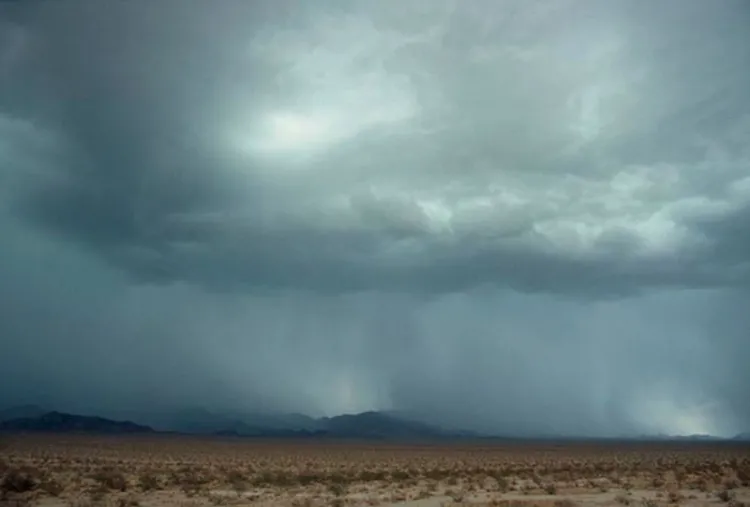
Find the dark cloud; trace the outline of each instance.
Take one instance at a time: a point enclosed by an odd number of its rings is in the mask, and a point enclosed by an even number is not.
[[[490,430],[604,434],[647,431],[740,431],[750,427],[742,332],[750,280],[750,177],[749,11],[744,3],[660,2],[380,2],[224,2],[212,4],[91,1],[0,4],[0,225],[8,247],[1,253],[0,364],[21,387],[0,397],[10,402],[31,398],[93,409],[195,404],[320,412],[395,407],[450,423]]]

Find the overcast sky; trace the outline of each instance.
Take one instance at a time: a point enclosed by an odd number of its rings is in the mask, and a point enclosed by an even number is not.
[[[105,413],[188,406],[217,409],[302,411],[316,415],[379,409],[405,410],[435,422],[500,433],[545,432],[598,435],[663,432],[731,434],[750,430],[750,6],[743,0],[558,0],[120,1],[67,1],[0,3],[0,405],[24,402]]]

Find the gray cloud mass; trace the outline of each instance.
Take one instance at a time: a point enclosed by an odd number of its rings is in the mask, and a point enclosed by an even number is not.
[[[750,430],[750,316],[750,6],[741,0],[576,1],[476,0],[207,2],[66,1],[0,3],[0,365],[3,376],[0,405],[27,402],[109,413],[186,406],[331,414],[371,409],[399,409],[435,422],[498,433],[632,434],[654,432],[731,434]]]

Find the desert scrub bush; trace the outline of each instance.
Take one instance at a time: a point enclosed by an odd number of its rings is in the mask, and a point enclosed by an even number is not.
[[[161,485],[157,474],[151,471],[144,471],[139,474],[138,479],[138,485],[142,491],[150,491],[154,490],[159,489]]]
[[[615,498],[615,502],[621,505],[629,506],[631,502],[631,499],[626,495],[622,494],[618,494]]]
[[[294,474],[289,472],[278,470],[280,471],[266,471],[259,474],[252,478],[250,481],[254,486],[270,486],[289,487],[297,484],[297,476]]]
[[[504,493],[508,491],[510,487],[509,481],[504,476],[498,475],[494,475],[494,479],[496,483],[497,490]]]
[[[346,490],[344,484],[340,483],[331,483],[328,487],[330,493],[334,495],[335,497],[339,497],[345,494]]]
[[[429,489],[425,488],[426,489],[421,489],[416,496],[415,500],[421,500],[429,498],[434,494]]]
[[[660,477],[654,477],[651,482],[652,487],[657,489],[661,488],[665,485],[665,481]]]
[[[302,472],[298,474],[296,479],[299,484],[303,486],[307,486],[312,484],[319,483],[324,481],[324,475],[314,472]]]
[[[140,503],[139,499],[133,495],[125,497],[121,497],[116,500],[115,505],[117,507],[139,507]]]
[[[464,491],[462,490],[448,490],[450,491],[446,491],[446,495],[449,496],[454,503],[462,503],[464,500],[466,495]]]
[[[717,493],[717,498],[721,501],[727,503],[732,501],[736,498],[733,492],[727,489],[725,489]]]
[[[24,493],[34,490],[39,485],[39,474],[38,470],[28,467],[12,467],[6,471],[0,483],[0,490],[4,493],[13,493],[17,494]]]
[[[123,492],[127,490],[128,485],[127,480],[123,473],[113,468],[107,467],[94,472],[91,476],[91,478],[98,482],[103,487],[112,490]]]
[[[380,470],[363,470],[359,475],[359,480],[363,482],[368,482],[383,481],[387,480],[388,476],[387,472]]]
[[[723,481],[723,485],[725,489],[730,490],[738,488],[741,486],[741,481],[737,479],[733,478],[728,478]]]
[[[432,469],[424,470],[423,474],[425,478],[437,481],[443,480],[451,475],[451,471],[443,468],[430,468]]]
[[[393,470],[390,475],[392,480],[395,481],[401,482],[402,481],[408,480],[411,476],[410,471],[406,470]]]
[[[240,496],[248,490],[248,483],[247,478],[240,474],[232,474],[227,478],[229,484],[235,493]]]
[[[544,489],[545,493],[549,495],[555,495],[557,492],[557,488],[556,484],[552,483],[548,483],[550,484],[545,485],[543,489]]]
[[[171,473],[171,483],[179,487],[183,493],[190,497],[191,497],[199,493],[210,480],[208,476],[202,472],[199,468],[187,466],[182,466],[181,468]]]
[[[39,483],[39,490],[51,496],[56,497],[62,494],[64,490],[64,486],[58,481],[54,479],[51,478],[43,480]]]
[[[672,491],[668,493],[667,499],[670,504],[676,504],[680,503],[683,499],[682,495],[675,491]]]
[[[340,472],[332,472],[327,475],[325,479],[327,483],[332,484],[338,484],[345,485],[352,482],[352,478],[349,476]]]

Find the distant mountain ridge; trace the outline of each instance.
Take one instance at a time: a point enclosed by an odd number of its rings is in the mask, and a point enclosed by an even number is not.
[[[171,424],[163,422],[154,426],[183,433],[254,437],[317,437],[379,439],[418,439],[447,437],[453,434],[431,425],[403,418],[383,412],[370,411],[357,414],[347,414],[331,417],[314,418],[300,414],[252,414],[246,415],[236,414],[228,415],[212,413],[206,410],[195,410],[181,411],[171,416]]]
[[[36,406],[33,410],[16,408],[0,411],[0,431],[44,432],[136,433],[161,432],[226,436],[280,438],[334,438],[380,440],[415,440],[460,437],[465,433],[453,433],[425,423],[405,419],[388,413],[372,411],[358,414],[347,414],[333,417],[313,418],[299,414],[259,415],[245,416],[216,414],[202,409],[181,411],[164,418],[156,428],[128,421],[117,421],[95,416],[85,416],[54,411],[44,412]],[[19,414],[32,415],[29,417],[11,417]],[[9,415],[11,419],[1,420]]]
[[[101,417],[76,415],[52,411],[33,417],[24,417],[11,419],[0,422],[0,431],[26,432],[83,433],[95,433],[116,434],[149,433],[155,432],[152,428],[127,421],[115,421]]]
[[[203,409],[186,409],[146,418],[148,423],[157,429],[162,430],[193,434],[210,434],[221,432],[228,434],[253,435],[276,431],[314,431],[319,429],[319,422],[314,418],[297,413],[286,414],[230,413],[216,413]]]
[[[162,432],[201,435],[267,438],[322,438],[376,440],[461,440],[465,439],[498,440],[608,440],[709,442],[724,441],[750,442],[750,432],[741,433],[731,438],[722,438],[709,435],[644,435],[636,437],[621,437],[616,439],[555,436],[533,436],[517,437],[481,434],[469,431],[449,430],[413,419],[407,414],[385,411],[373,411],[329,417],[315,418],[301,414],[216,413],[201,408],[174,411],[155,416],[129,417],[125,420],[116,420],[95,416],[86,416],[48,410],[34,405],[25,405],[0,410],[0,431],[11,432],[72,432],[118,434]]]

